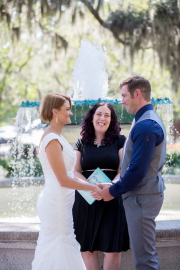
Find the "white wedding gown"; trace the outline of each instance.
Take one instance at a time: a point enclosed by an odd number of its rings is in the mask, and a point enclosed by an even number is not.
[[[37,211],[41,222],[41,226],[34,259],[32,263],[32,270],[84,270],[86,269],[80,253],[80,247],[75,238],[73,226],[72,209],[74,201],[75,191],[67,188],[61,187],[49,164],[45,150],[45,148],[51,140],[58,139],[63,147],[62,153],[68,176],[73,177],[73,173],[76,160],[76,156],[73,149],[63,137],[54,133],[50,133],[44,137],[41,143],[39,155],[45,178],[45,187],[39,195],[37,202]]]

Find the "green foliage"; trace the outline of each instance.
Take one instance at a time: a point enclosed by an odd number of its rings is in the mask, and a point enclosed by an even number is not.
[[[20,159],[28,159],[29,157],[29,153],[30,149],[32,146],[31,144],[23,144],[23,148],[21,154],[20,153]],[[13,151],[13,155],[14,159],[15,159],[19,158],[18,146],[17,144],[15,149],[13,149],[14,147],[14,145],[13,145],[10,151],[12,153]],[[37,152],[35,147],[33,146],[33,151],[32,155],[33,153],[32,158],[35,159],[36,159],[37,156]]]
[[[10,176],[12,172],[12,168],[8,165],[10,165],[10,161],[12,161],[8,158],[9,159],[1,157],[0,160],[0,166],[2,166],[7,172],[6,177],[10,177]]]
[[[15,49],[7,32],[7,28],[4,24],[0,24],[1,37],[0,38],[0,78],[1,76],[0,85],[0,117],[2,122],[7,122],[12,123],[12,118],[15,117],[17,109],[21,103],[21,100],[30,96],[33,96],[34,99],[36,99],[38,93],[36,89],[34,96],[32,90],[30,95],[28,95],[28,88],[31,83],[26,81],[28,76],[24,69],[33,56],[33,51],[31,45],[23,41],[17,44],[16,49]],[[34,50],[36,49],[34,45]]]
[[[176,175],[180,175],[180,154],[179,152],[175,152],[173,153],[167,153],[166,156],[165,164],[163,170],[163,174],[169,174]]]
[[[7,172],[7,173],[6,177],[9,178],[13,177],[15,175],[17,177],[21,177],[20,173],[18,169],[18,167],[16,167],[16,170],[13,169],[12,164],[12,159],[0,158],[0,166],[2,166]],[[41,165],[38,157],[37,156],[34,160],[35,165],[33,177],[42,177],[43,175],[43,173]],[[23,177],[29,177],[30,172],[31,170],[31,166],[26,158],[26,161],[24,158],[20,160],[20,161],[26,169],[24,174]]]
[[[32,177],[43,176],[42,168],[38,156],[37,158],[37,153],[36,148],[34,145],[30,144],[23,144],[19,150],[18,144],[14,145],[13,144],[13,149],[11,149],[12,154],[13,152],[13,157],[7,166],[12,169],[11,170],[7,177]]]
[[[37,156],[34,160],[33,165],[35,165],[33,169],[33,175],[32,173],[31,163],[30,165],[29,160],[25,159],[24,158],[19,160],[20,163],[23,164],[23,168],[25,168],[25,170],[23,172],[23,177],[42,177],[43,175],[43,173],[41,165],[38,157]],[[20,171],[20,167],[16,166],[14,170],[11,165],[11,162],[9,162],[8,167],[8,172],[7,177],[14,177],[14,176],[18,178],[18,177],[22,177],[22,172]]]
[[[176,119],[180,118],[180,91],[174,92],[171,85],[172,81],[172,75],[170,69],[167,68],[166,63],[173,64],[175,69],[174,76],[180,77],[177,68],[178,62],[174,60],[176,56],[172,45],[170,52],[167,46],[166,33],[159,36],[159,53],[154,48],[155,44],[151,39],[148,24],[149,1],[147,0],[140,4],[135,0],[130,1],[114,1],[104,2],[103,9],[99,9],[98,14],[105,20],[102,22],[108,22],[107,18],[109,17],[109,23],[116,22],[112,27],[117,27],[116,32],[126,43],[130,42],[130,45],[125,45],[117,39],[110,29],[102,26],[87,6],[85,2],[91,3],[94,9],[98,6],[98,1],[72,1],[72,5],[69,6],[70,2],[64,5],[58,16],[59,5],[54,11],[54,17],[49,9],[49,15],[45,16],[47,12],[45,5],[41,14],[40,5],[36,7],[38,1],[34,1],[31,8],[36,12],[31,12],[31,34],[29,33],[26,12],[21,12],[21,32],[18,43],[12,42],[11,35],[4,21],[6,19],[1,20],[0,27],[1,34],[0,41],[0,125],[7,123],[12,123],[18,108],[22,101],[40,101],[44,95],[50,92],[55,92],[66,94],[73,86],[72,73],[78,54],[78,49],[80,45],[80,41],[87,39],[92,43],[98,40],[107,50],[107,71],[109,75],[109,96],[115,98],[121,98],[118,87],[120,81],[134,75],[142,75],[151,81],[154,98],[167,96],[174,102]],[[160,14],[165,14],[165,10],[170,10],[172,1],[153,1],[156,15],[160,18]],[[163,18],[160,25],[157,20],[157,28],[160,27],[166,31],[169,20],[164,24]],[[171,59],[163,62],[164,55],[159,56],[159,54],[166,53]],[[170,41],[177,39],[174,34],[177,31],[168,34],[173,34],[174,37],[168,36]],[[53,1],[42,1],[42,5],[48,4],[50,7],[55,8],[49,4]],[[172,24],[173,17],[166,11],[166,16],[170,19]],[[26,5],[27,1],[22,1],[23,5]],[[72,25],[72,14],[74,18]],[[122,21],[122,25],[117,23]],[[116,17],[118,21],[114,21]]]
[[[170,154],[166,154],[166,159],[165,164],[168,166],[172,166],[176,167],[174,166],[180,167],[180,153],[174,153]]]

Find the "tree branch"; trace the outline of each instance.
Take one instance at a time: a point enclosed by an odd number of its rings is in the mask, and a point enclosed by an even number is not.
[[[33,56],[34,55],[30,55],[31,51],[28,52],[28,57],[26,61],[19,67],[19,72],[21,72],[21,70],[22,70],[24,66],[26,66],[29,61]]]
[[[7,68],[6,69],[4,73],[5,73],[3,78],[2,81],[1,86],[2,84],[2,90],[4,86],[5,86],[7,74],[9,74],[9,70],[12,65],[12,61],[10,61]],[[0,93],[0,99],[1,99],[3,91],[3,89]]]
[[[92,6],[88,0],[81,0],[82,3],[84,3],[84,5],[88,8],[91,13],[100,24],[101,25],[105,28],[112,32],[114,37],[116,38],[118,42],[122,43],[124,45],[130,45],[130,43],[123,40],[118,36],[114,28],[111,23],[106,22],[103,20],[101,18],[98,12],[98,9],[95,10]]]
[[[0,114],[0,116],[2,119],[4,115],[5,116],[10,110],[12,108],[19,103],[19,99],[17,98],[13,101],[14,102],[8,105],[10,106],[6,107],[6,108],[5,112],[4,110],[2,114]]]
[[[92,6],[88,0],[81,0],[82,3],[84,3],[84,5],[88,8],[91,13],[102,26],[110,30],[110,27],[112,25],[102,20],[98,12],[98,9],[95,10]]]
[[[68,90],[68,88],[62,83],[61,82],[59,79],[58,75],[55,73],[54,72],[54,77],[59,85],[61,86],[66,90]]]
[[[98,12],[103,4],[103,0],[98,0],[98,4],[96,10]]]

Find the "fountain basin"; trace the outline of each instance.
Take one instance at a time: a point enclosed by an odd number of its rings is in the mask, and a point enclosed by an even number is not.
[[[22,177],[20,178],[12,178],[0,180],[0,221],[11,222],[39,222],[36,211],[36,200],[37,196],[43,187],[44,183],[44,177]],[[165,199],[164,203],[163,208],[159,217],[161,220],[168,219],[180,219],[180,199],[178,191],[180,186],[180,176],[176,175],[176,176],[171,175],[169,176],[164,176],[165,181],[167,184],[167,189],[165,192]],[[74,144],[80,136],[81,127],[78,125],[66,125],[63,130],[62,134],[73,147]],[[122,128],[121,133],[127,137],[131,126],[130,124],[122,124],[121,126]],[[37,140],[37,134],[35,134],[35,140],[39,142],[40,138]],[[39,130],[39,132],[43,133],[43,130]]]
[[[100,98],[97,100],[72,100],[72,110],[73,116],[71,116],[71,123],[73,124],[77,124],[81,123],[85,115],[88,111],[90,107],[97,103],[102,102],[108,103],[112,104],[119,119],[121,123],[125,124],[132,123],[134,116],[134,114],[128,114],[125,108],[121,103],[121,99],[114,99],[116,100],[110,99],[100,99]],[[162,98],[156,99],[152,98],[151,101],[153,105],[155,112],[157,108],[157,104],[162,106],[168,104],[172,104],[172,102],[167,97],[163,99]],[[35,102],[27,101],[21,103],[20,108],[38,107],[40,106],[40,102]]]
[[[39,231],[39,223],[20,223],[12,220],[13,223],[4,222],[4,218],[0,224],[0,270],[12,269],[13,270],[25,270],[23,269],[30,270]],[[167,182],[167,189],[165,193],[169,190],[167,197],[165,194],[165,202],[161,212],[160,218],[165,219],[160,221],[156,221],[157,225],[156,234],[156,244],[162,269],[166,270],[167,269],[179,270],[180,260],[180,216],[176,217],[177,220],[165,220],[169,214],[169,219],[172,219],[172,212],[180,214],[180,200],[178,192],[180,181],[180,177],[173,177],[169,176],[171,183]],[[29,189],[27,194],[31,194],[31,188],[37,189],[33,192],[36,196],[43,187],[44,178],[28,178],[24,179],[20,178],[15,182],[10,179],[4,181],[0,181],[1,188],[0,189],[1,195],[5,194],[5,190],[8,189],[8,192],[12,190],[11,186],[15,187],[15,192],[18,191],[22,194],[24,194],[24,188]],[[75,101],[72,109],[73,113],[72,124],[77,124],[81,122],[86,112],[94,104],[92,103],[85,104],[84,101]],[[121,123],[131,123],[134,116],[128,114],[121,104],[117,102],[113,104],[119,119]],[[122,263],[121,268],[123,269],[134,270],[134,267],[131,250],[122,254]],[[163,107],[168,116],[168,112],[166,109],[166,105],[172,102],[168,100],[158,100],[156,104],[152,102],[155,109],[158,109],[159,103]],[[66,139],[72,144],[75,142],[71,135],[74,134],[74,129],[75,125],[71,125],[72,132],[68,132]],[[33,104],[29,102],[28,105],[24,102],[24,107],[39,107],[40,102],[38,103],[34,102]],[[32,212],[26,211],[27,214],[32,214],[36,213],[35,206],[36,197],[33,198],[34,208]],[[102,269],[103,254],[99,252],[100,269]],[[176,202],[172,204],[172,199],[176,199],[176,195],[179,200],[176,205]],[[166,210],[166,201],[171,203]],[[174,212],[172,210],[174,206],[178,210]],[[104,100],[97,100],[93,103],[99,102]],[[25,202],[25,207],[29,209]],[[32,201],[30,197],[27,200]],[[110,102],[110,100],[106,100],[106,102]],[[18,193],[16,197],[20,197]],[[8,198],[12,198],[10,194]],[[171,188],[176,191],[171,191]],[[168,117],[166,117],[168,122]]]
[[[23,224],[15,223],[11,224],[7,223],[0,223],[0,270],[25,270],[23,269],[30,270],[31,268],[31,263],[33,259],[36,246],[36,242],[38,237],[39,229],[39,224]],[[156,221],[156,246],[159,257],[160,262],[162,270],[179,270],[180,260],[180,221]],[[126,252],[122,252],[122,260],[121,269],[134,270],[134,267],[131,249]],[[103,254],[99,251],[99,259],[100,269],[102,270]]]
[[[0,179],[0,222],[31,223],[39,223],[40,221],[37,215],[36,208],[36,200],[38,195],[44,187],[44,177],[25,177],[23,178],[17,178],[15,181],[13,178],[5,179]],[[180,198],[179,194],[180,182],[180,175],[164,175],[165,185],[166,185],[165,196],[164,202],[161,210],[159,215],[156,220],[180,220]]]

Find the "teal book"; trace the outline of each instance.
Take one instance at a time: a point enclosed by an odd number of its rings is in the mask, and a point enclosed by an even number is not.
[[[95,185],[102,183],[111,183],[111,181],[106,175],[100,168],[97,168],[90,176],[87,180],[92,184],[96,184]],[[92,196],[89,191],[82,190],[78,190],[78,191],[85,200],[91,205],[93,204],[95,200]]]

